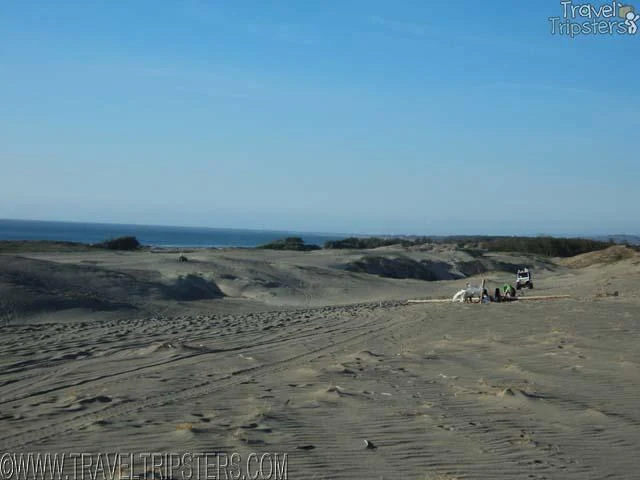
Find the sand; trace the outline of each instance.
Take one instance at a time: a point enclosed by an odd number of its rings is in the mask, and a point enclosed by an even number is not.
[[[0,256],[3,302],[21,307],[5,317],[0,348],[0,452],[236,452],[245,458],[252,452],[287,452],[288,478],[329,479],[521,479],[638,478],[640,464],[640,269],[637,257],[579,268],[562,265],[535,273],[535,290],[524,295],[571,294],[573,299],[481,305],[440,303],[407,304],[408,298],[435,298],[453,295],[467,280],[432,282],[392,279],[345,271],[335,266],[361,252],[320,252],[305,253],[223,250],[188,253],[189,263],[176,263],[176,254],[92,252]],[[205,288],[204,298],[185,300],[161,286],[190,273],[209,280],[224,296]],[[507,272],[490,272],[484,275],[496,284],[513,279]],[[18,268],[30,272],[29,282],[19,285],[13,272]],[[80,299],[71,295],[81,283],[85,289]],[[365,439],[377,447],[366,449]]]

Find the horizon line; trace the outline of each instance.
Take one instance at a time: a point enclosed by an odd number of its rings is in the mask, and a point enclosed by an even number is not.
[[[590,233],[570,234],[562,233],[508,234],[465,234],[459,233],[437,234],[393,233],[358,233],[328,232],[262,228],[216,227],[197,225],[171,225],[110,222],[98,222],[71,220],[51,220],[20,218],[0,218],[0,222],[5,221],[28,222],[84,224],[106,226],[152,227],[198,230],[223,230],[280,233],[291,233],[326,236],[363,237],[420,237],[435,238],[458,237],[542,237],[571,238],[618,237],[623,236],[640,237],[640,233],[610,233],[604,234]]]

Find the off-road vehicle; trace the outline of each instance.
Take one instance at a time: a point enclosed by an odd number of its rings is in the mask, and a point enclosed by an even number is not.
[[[518,269],[516,279],[516,289],[519,290],[526,287],[532,290],[533,286],[532,276],[529,268],[526,267],[522,269]]]

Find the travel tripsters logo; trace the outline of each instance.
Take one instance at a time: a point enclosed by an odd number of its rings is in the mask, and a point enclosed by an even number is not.
[[[584,35],[620,35],[633,36],[637,34],[640,17],[636,12],[633,6],[619,3],[615,1],[603,4],[587,3],[575,3],[571,0],[560,0],[561,15],[549,18],[551,33],[555,35],[564,35],[573,37]]]

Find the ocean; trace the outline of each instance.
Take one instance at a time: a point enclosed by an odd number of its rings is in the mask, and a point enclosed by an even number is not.
[[[323,245],[325,241],[343,238],[349,235],[260,230],[187,227],[89,223],[0,219],[0,240],[34,240],[67,241],[89,244],[101,242],[106,239],[123,236],[135,236],[144,245],[158,247],[254,247],[289,236],[302,237],[305,243]]]

